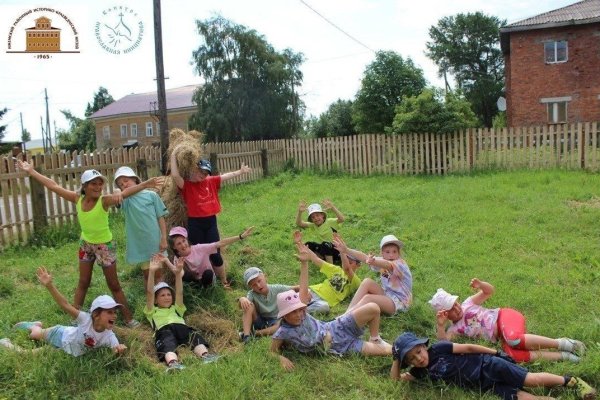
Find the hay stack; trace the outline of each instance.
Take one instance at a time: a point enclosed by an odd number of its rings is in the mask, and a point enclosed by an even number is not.
[[[223,318],[203,309],[201,309],[196,312],[187,316],[186,320],[189,325],[199,330],[210,345],[211,352],[221,353],[224,351],[233,351],[238,350],[242,347],[239,338],[235,325],[230,319]]]

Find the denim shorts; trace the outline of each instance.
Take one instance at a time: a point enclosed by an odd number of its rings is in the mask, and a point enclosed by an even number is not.
[[[61,325],[56,325],[46,330],[46,341],[50,343],[52,345],[57,348],[62,348],[62,339],[64,331],[66,327]]]
[[[354,318],[351,314],[345,314],[328,323],[327,328],[331,336],[331,345],[329,352],[340,355],[351,352],[360,353],[364,343],[362,339],[361,339],[364,333],[364,328],[360,328],[358,327]]]
[[[253,330],[260,330],[268,328],[276,324],[279,320],[278,318],[271,318],[263,317],[259,314],[258,314],[256,319],[253,321],[252,326]]]

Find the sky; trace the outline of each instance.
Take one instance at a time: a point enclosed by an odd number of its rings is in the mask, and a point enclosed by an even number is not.
[[[576,0],[421,0],[417,2],[402,0],[195,0],[162,0],[161,5],[165,85],[167,89],[203,82],[192,66],[192,53],[202,42],[194,21],[208,19],[218,14],[236,23],[258,31],[278,52],[288,48],[304,55],[305,61],[301,67],[304,76],[302,85],[298,90],[307,107],[306,114],[318,116],[338,99],[354,100],[366,67],[373,61],[377,50],[393,50],[405,58],[409,57],[422,69],[429,85],[442,86],[436,67],[425,55],[428,29],[445,16],[478,11],[513,22],[574,3]],[[117,100],[129,94],[156,91],[156,75],[152,0],[70,0],[39,2],[27,0],[2,0],[0,7],[0,109],[9,108],[0,123],[8,127],[4,141],[21,139],[20,114],[24,125],[34,139],[42,138],[40,118],[46,119],[44,94],[47,89],[51,130],[68,128],[68,124],[60,110],[68,110],[76,116],[83,117],[87,104],[101,85]],[[52,26],[61,29],[61,53],[46,58],[42,55],[24,52],[26,29],[35,25],[34,19],[44,15],[52,20]]]

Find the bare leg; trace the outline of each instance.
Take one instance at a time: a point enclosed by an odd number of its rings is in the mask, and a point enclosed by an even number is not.
[[[369,278],[365,278],[361,283],[348,307],[347,312],[354,308],[357,304],[365,295],[370,294],[374,294],[383,295],[384,292],[380,285],[376,283],[376,282]]]
[[[538,359],[542,359],[552,361],[557,361],[562,360],[562,356],[560,352],[546,351],[530,351],[530,360],[533,361]]]
[[[74,308],[81,309],[87,293],[87,291],[90,285],[93,271],[93,262],[81,261],[79,263],[79,276],[78,285],[75,292],[74,299]]]
[[[243,322],[243,334],[246,335],[250,335],[252,327],[252,323],[257,317],[257,316],[254,305],[252,304],[251,304],[249,309],[243,311],[242,324]]]
[[[380,307],[375,303],[368,303],[356,308],[350,313],[354,319],[358,327],[361,328],[368,324],[371,337],[376,337],[379,335],[380,315]]]
[[[128,306],[128,302],[119,282],[118,277],[116,270],[116,263],[113,263],[111,266],[102,268],[107,284],[115,300],[119,303],[123,305],[122,310],[123,315],[123,319],[127,322],[131,321],[133,318],[132,314]]]
[[[279,327],[280,323],[278,322],[272,326],[259,330],[255,331],[255,335],[258,336],[270,336],[274,334],[277,330]]]
[[[366,294],[354,307],[349,307],[346,313],[352,312],[360,307],[370,303],[374,303],[378,305],[381,311],[389,315],[393,315],[396,310],[394,302],[388,297],[384,295],[370,294]]]
[[[524,387],[553,387],[562,386],[565,382],[564,377],[559,375],[543,372],[537,373],[533,373],[529,372],[526,376],[524,383]]]
[[[194,354],[198,357],[201,357],[207,354],[208,352],[208,350],[205,345],[201,344],[198,344],[193,350]]]
[[[525,334],[524,336],[525,348],[529,350],[550,349],[557,349],[559,344],[557,339],[554,339],[542,336],[530,334]]]
[[[213,269],[219,279],[224,286],[228,283],[227,281],[226,274],[225,261],[222,266],[218,267],[213,267]]]
[[[165,355],[165,359],[164,359],[166,364],[169,365],[170,362],[173,361],[177,361],[178,359],[177,354],[173,352],[167,352]]]
[[[527,392],[521,390],[517,392],[517,398],[520,400],[553,400],[556,398],[544,396],[536,396]]]

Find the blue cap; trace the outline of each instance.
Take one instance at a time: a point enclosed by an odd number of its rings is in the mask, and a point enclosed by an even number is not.
[[[425,338],[418,338],[414,333],[410,332],[404,332],[396,338],[392,350],[393,360],[399,360],[402,368],[408,367],[404,360],[406,354],[416,346],[422,344],[428,345],[429,339]]]
[[[212,171],[212,167],[210,161],[206,160],[207,159],[203,159],[199,161],[197,165],[201,170],[205,170],[208,171],[209,175]]]

